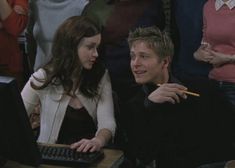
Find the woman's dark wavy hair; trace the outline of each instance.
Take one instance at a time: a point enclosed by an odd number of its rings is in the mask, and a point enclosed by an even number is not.
[[[36,80],[43,82],[43,86],[37,86],[31,82],[31,86],[36,89],[42,89],[46,87],[50,84],[55,85],[62,85],[66,94],[71,96],[75,94],[76,89],[73,88],[79,88],[79,91],[85,96],[91,98],[98,96],[98,85],[105,71],[104,66],[97,60],[93,66],[91,70],[84,69],[79,59],[77,50],[79,44],[83,38],[90,37],[94,36],[100,33],[100,29],[89,19],[83,16],[74,16],[69,18],[61,24],[56,32],[53,40],[52,51],[52,58],[49,63],[42,67],[46,72],[46,79],[41,80],[36,78]]]

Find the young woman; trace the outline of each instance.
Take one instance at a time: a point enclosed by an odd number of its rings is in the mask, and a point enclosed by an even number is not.
[[[228,100],[235,110],[235,37],[233,28],[235,25],[234,19],[235,15],[235,0],[209,0],[205,3],[203,13],[203,33],[202,44],[194,54],[195,59],[202,62],[211,64],[213,67],[209,74],[209,78],[216,84],[218,90],[222,92],[227,100]]]
[[[52,59],[44,66],[37,71],[32,75],[22,91],[22,96],[28,115],[32,112],[36,106],[40,103],[40,133],[38,139],[39,142],[48,143],[56,143],[71,144],[71,147],[83,152],[100,150],[112,137],[114,134],[116,126],[113,113],[113,106],[112,91],[109,76],[107,71],[98,60],[97,46],[99,46],[101,38],[100,31],[87,17],[73,16],[65,21],[58,29],[55,35],[52,47]]]

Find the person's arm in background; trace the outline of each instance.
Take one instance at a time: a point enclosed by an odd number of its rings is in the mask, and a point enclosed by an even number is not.
[[[234,64],[235,62],[235,54],[231,55],[227,54],[225,54],[211,50],[210,52],[213,56],[209,61],[209,63],[213,65],[214,67],[218,67],[223,65],[226,64]]]
[[[7,0],[0,0],[0,14],[1,20],[4,20],[11,14],[12,10],[11,6],[8,4]]]
[[[212,53],[211,52],[210,45],[206,43],[203,43],[202,41],[202,43],[198,49],[194,52],[194,58],[198,61],[200,61],[204,62],[209,63],[210,61],[213,57]]]
[[[12,13],[12,8],[11,8],[6,0],[0,0],[0,19],[3,20],[10,15],[11,11]],[[0,22],[0,29],[3,28],[2,22]]]
[[[0,16],[2,29],[3,27],[6,31],[6,32],[14,36],[18,36],[25,28],[27,24],[28,18],[28,1],[26,0],[16,0],[12,8],[11,5],[7,0],[0,0]]]
[[[235,62],[235,54],[233,55],[226,54],[214,51],[211,49],[210,44],[205,43],[202,42],[201,46],[198,49],[194,54],[194,57],[196,60],[206,62],[213,65],[214,67],[218,67],[221,66],[225,64],[234,64]]]
[[[197,61],[201,61],[203,62],[210,63],[208,62],[212,59],[212,55],[210,51],[211,47],[209,43],[207,43],[207,39],[206,38],[205,32],[207,28],[206,19],[203,14],[203,30],[202,28],[203,36],[201,42],[201,44],[199,48],[194,52],[194,57]]]

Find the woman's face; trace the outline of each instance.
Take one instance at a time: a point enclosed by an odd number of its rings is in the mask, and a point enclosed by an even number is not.
[[[83,67],[83,68],[87,69],[91,69],[96,60],[98,56],[98,54],[97,49],[101,41],[101,35],[99,34],[96,35],[91,37],[83,38],[80,43],[78,47],[78,56]]]

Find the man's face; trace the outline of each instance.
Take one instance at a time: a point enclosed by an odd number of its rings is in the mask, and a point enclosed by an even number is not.
[[[141,41],[136,41],[130,46],[131,66],[132,72],[134,76],[137,83],[141,84],[150,83],[152,82],[156,84],[161,83],[165,76],[164,76],[167,69],[168,63],[167,61],[161,60],[160,59],[153,49],[149,48],[145,42]]]

